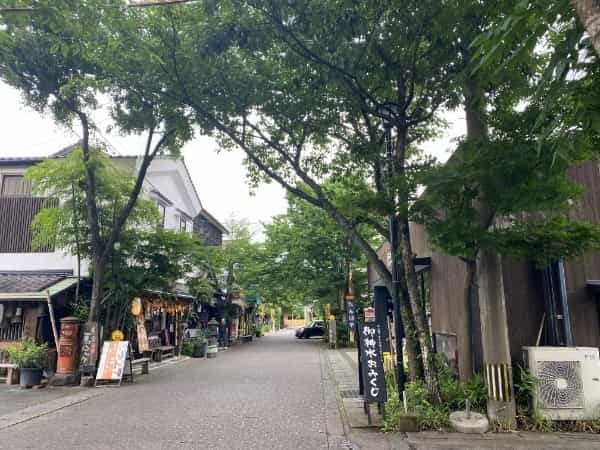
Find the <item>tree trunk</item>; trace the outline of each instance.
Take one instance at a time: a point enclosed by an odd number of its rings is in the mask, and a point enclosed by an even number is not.
[[[600,0],[572,0],[573,5],[581,22],[589,36],[596,53],[600,56]]]
[[[479,305],[477,261],[479,250],[477,244],[473,244],[473,254],[465,260],[466,268],[465,301],[466,305],[468,330],[470,339],[468,352],[471,356],[470,361],[471,366],[468,372],[476,373],[482,369],[482,351],[480,311]],[[488,134],[485,106],[486,102],[484,92],[478,79],[474,75],[466,78],[463,90],[465,99],[464,107],[465,111],[467,134],[467,142],[477,145],[485,144]],[[490,219],[489,209],[476,198],[475,205],[479,213],[478,218],[483,226],[487,226]]]
[[[422,356],[418,339],[415,331],[414,320],[408,302],[408,295],[405,288],[400,296],[401,299],[400,308],[404,329],[406,349],[408,364],[408,377],[410,381],[417,381],[423,379],[423,371]]]
[[[415,344],[420,352],[420,361],[422,368],[423,378],[426,384],[430,400],[434,402],[440,402],[439,384],[435,365],[433,347],[426,314],[425,305],[420,300],[417,278],[413,258],[408,211],[410,202],[408,188],[406,180],[406,153],[408,145],[407,140],[407,127],[400,122],[396,127],[397,133],[397,139],[394,151],[393,160],[395,165],[394,172],[404,184],[397,192],[396,196],[397,200],[396,209],[401,212],[399,222],[398,235],[399,249],[399,278],[405,283],[402,287],[406,301],[402,302],[409,306],[414,327]]]
[[[419,292],[416,273],[414,265],[410,233],[409,222],[407,218],[401,220],[399,229],[401,248],[401,258],[402,274],[406,281],[406,285],[408,293],[408,298],[414,321],[416,339],[420,348],[423,371],[423,377],[426,384],[429,396],[432,401],[440,401],[440,394],[432,342],[426,315],[425,305],[419,301]]]
[[[89,313],[88,318],[88,322],[97,322],[99,318],[99,314],[100,300],[102,296],[103,282],[103,278],[106,262],[102,260],[103,259],[95,255],[93,262],[93,279]]]
[[[504,287],[501,257],[496,253],[480,249],[478,243],[474,243],[473,248],[475,268],[470,267],[472,278],[478,280],[472,285],[477,287],[477,308],[479,315],[480,338],[483,363],[487,365],[492,364],[504,365],[509,374],[511,370],[511,359]],[[467,140],[470,144],[485,147],[488,139],[487,123],[485,113],[485,97],[484,92],[478,79],[472,76],[467,78],[464,88],[465,102],[465,109],[467,124]],[[500,401],[488,398],[487,407],[488,416],[492,420],[513,425],[516,414],[512,380],[509,375],[506,383],[508,390],[508,399]],[[491,226],[496,213],[485,203],[485,199],[476,198],[473,203],[477,213],[478,225],[483,229],[487,229]],[[473,311],[469,309],[469,313],[473,315]],[[471,321],[476,320],[472,315]],[[471,301],[472,296],[466,300]]]
[[[85,187],[87,222],[90,229],[91,246],[94,272],[89,314],[88,319],[89,322],[97,322],[99,315],[99,305],[102,292],[103,276],[104,268],[102,240],[100,232],[100,225],[96,199],[96,192],[97,184],[95,166],[91,160],[89,141],[89,122],[87,117],[84,113],[78,112],[77,113],[81,123],[83,132],[81,144],[82,158],[85,169],[85,174],[86,178]]]

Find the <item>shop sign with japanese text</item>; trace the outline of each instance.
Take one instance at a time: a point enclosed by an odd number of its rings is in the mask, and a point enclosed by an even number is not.
[[[368,322],[363,324],[359,324],[359,337],[362,341],[360,346],[364,385],[364,397],[366,402],[385,402],[387,399],[386,386],[381,348],[381,335],[380,328],[373,322]]]
[[[349,330],[355,330],[356,320],[354,305],[354,302],[349,300],[347,303],[348,326]]]
[[[98,322],[86,322],[83,326],[82,346],[80,356],[80,370],[85,373],[90,373],[94,372],[96,364],[98,351]]]

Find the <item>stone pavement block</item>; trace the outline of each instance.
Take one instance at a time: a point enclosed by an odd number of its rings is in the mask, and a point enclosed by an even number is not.
[[[382,416],[378,414],[376,406],[372,404],[371,413],[371,424],[368,423],[368,417],[365,413],[363,403],[361,400],[354,398],[346,398],[342,400],[344,409],[348,418],[351,428],[373,428],[380,429],[383,425],[383,420]]]

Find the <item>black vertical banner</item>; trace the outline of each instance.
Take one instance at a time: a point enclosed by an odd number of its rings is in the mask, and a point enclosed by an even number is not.
[[[354,302],[352,301],[347,301],[347,306],[348,324],[348,328],[351,330],[355,330],[356,323],[356,319],[354,306]]]
[[[364,389],[364,398],[366,402],[379,402],[384,403],[387,399],[386,386],[383,365],[383,360],[380,343],[381,341],[381,328],[374,322],[367,322],[363,323],[359,323],[359,334],[361,354],[361,360]]]
[[[376,286],[374,289],[374,304],[376,320],[377,324],[380,326],[382,347],[384,352],[391,352],[390,346],[387,316],[388,312],[388,304],[389,294],[387,288],[380,286]]]

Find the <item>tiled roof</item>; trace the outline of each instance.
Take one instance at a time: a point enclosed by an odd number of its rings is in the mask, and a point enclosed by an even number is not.
[[[45,157],[0,157],[0,165],[26,165],[31,164],[38,163],[46,159]]]
[[[72,274],[64,272],[49,272],[27,271],[0,271],[0,293],[25,293],[38,292],[43,290],[62,280]]]

